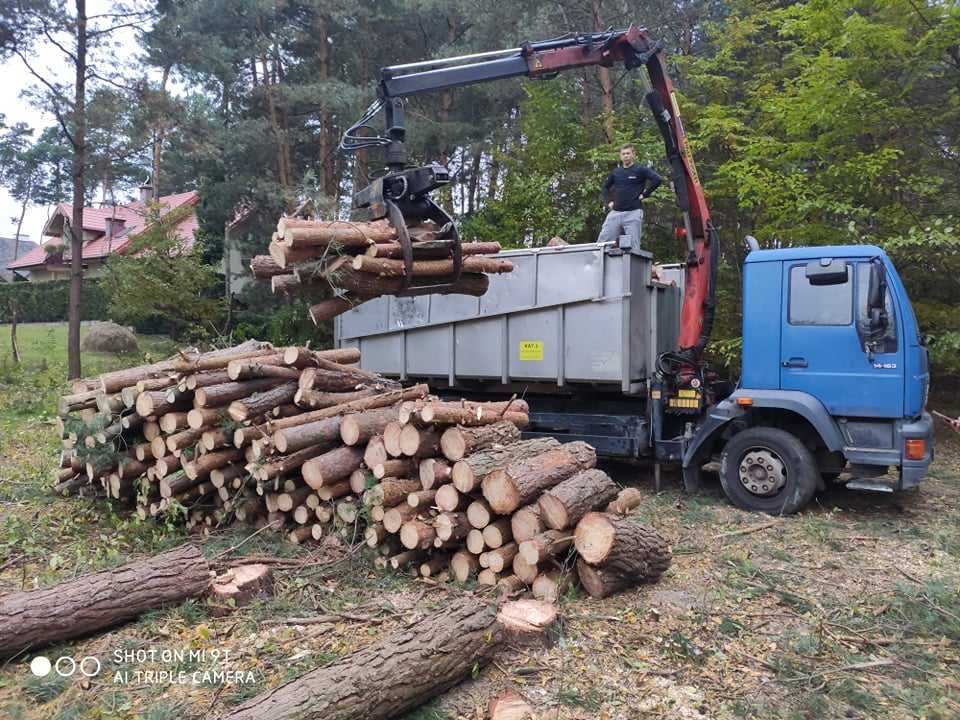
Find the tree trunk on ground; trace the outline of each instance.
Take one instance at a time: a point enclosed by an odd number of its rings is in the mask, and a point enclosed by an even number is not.
[[[512,422],[503,421],[488,425],[471,428],[453,427],[446,429],[441,438],[441,449],[444,456],[454,462],[462,459],[466,456],[490,447],[503,446],[513,443],[520,439],[520,431]]]
[[[86,575],[43,589],[13,593],[0,597],[0,656],[75,638],[125,622],[148,610],[198,596],[207,588],[209,566],[198,549],[191,545],[185,545],[164,553],[108,570]]]
[[[469,600],[450,603],[446,612],[431,613],[424,619],[408,626],[359,651],[325,667],[317,669],[258,696],[221,716],[221,720],[278,720],[294,717],[304,720],[384,720],[400,716],[454,686],[492,658],[502,638],[494,607]]]
[[[609,476],[601,470],[591,469],[577,474],[560,483],[540,496],[538,501],[544,523],[550,528],[557,530],[574,527],[588,512],[601,507],[613,499],[617,493],[617,487]]]
[[[609,503],[606,509],[607,512],[625,515],[642,503],[644,496],[643,492],[634,487],[629,487],[621,490],[615,499]]]
[[[594,597],[603,597],[641,582],[655,582],[670,565],[671,553],[667,540],[656,531],[629,518],[612,514],[591,512],[578,523],[574,536],[574,544],[580,556],[578,571],[583,587]],[[581,565],[588,566],[582,570]]]
[[[512,462],[504,468],[495,470],[486,476],[482,484],[483,495],[494,511],[501,514],[511,513],[519,507],[535,499],[545,490],[558,484],[577,472],[591,468],[596,464],[596,451],[583,441],[575,441],[537,456]]]

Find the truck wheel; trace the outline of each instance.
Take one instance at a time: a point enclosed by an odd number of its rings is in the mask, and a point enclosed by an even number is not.
[[[725,493],[732,503],[743,509],[777,515],[794,513],[806,505],[815,495],[819,477],[816,461],[807,447],[795,436],[778,428],[754,427],[742,431],[731,438],[724,447],[721,458],[720,479]]]

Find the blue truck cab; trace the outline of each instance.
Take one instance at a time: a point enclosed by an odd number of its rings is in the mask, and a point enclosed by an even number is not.
[[[933,457],[932,420],[925,407],[929,386],[928,354],[907,293],[889,257],[877,246],[857,245],[754,250],[745,259],[743,278],[743,344],[741,378],[735,392],[713,406],[685,444],[683,454],[684,478],[689,488],[698,485],[700,465],[712,455],[720,454],[720,479],[728,498],[742,508],[776,513],[791,513],[804,506],[825,483],[840,481],[853,488],[891,492],[919,485]]]

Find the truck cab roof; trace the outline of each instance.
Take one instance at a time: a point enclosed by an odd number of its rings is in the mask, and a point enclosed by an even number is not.
[[[872,245],[842,245],[838,246],[807,246],[791,248],[785,248],[751,251],[743,262],[748,263],[774,261],[812,260],[824,257],[839,258],[884,256],[885,252],[879,247]]]

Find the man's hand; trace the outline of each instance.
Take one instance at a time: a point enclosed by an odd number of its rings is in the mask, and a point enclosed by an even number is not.
[[[607,203],[607,207],[609,210],[613,210],[614,206],[614,204],[612,201]]]

